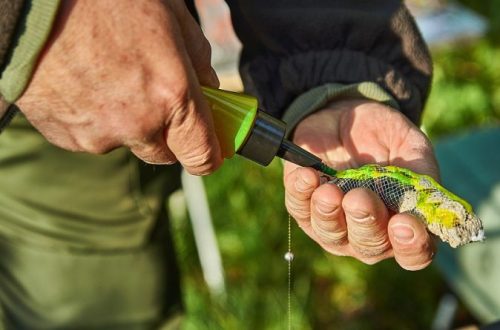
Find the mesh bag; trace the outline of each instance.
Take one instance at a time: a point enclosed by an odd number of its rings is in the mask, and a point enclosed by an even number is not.
[[[417,174],[406,169],[393,166],[366,165],[356,169],[351,169],[340,171],[329,181],[337,186],[345,193],[356,188],[366,188],[376,193],[390,210],[399,213],[405,212],[413,214],[423,221],[429,231],[440,237],[443,241],[448,242],[453,248],[470,242],[483,240],[484,236],[481,221],[472,211],[470,205],[441,186],[429,176]]]

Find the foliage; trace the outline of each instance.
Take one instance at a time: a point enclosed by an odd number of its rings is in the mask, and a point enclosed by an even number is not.
[[[481,40],[462,47],[450,46],[438,50],[434,56],[434,71],[433,88],[427,104],[423,120],[423,124],[430,137],[438,137],[487,125],[498,125],[500,118],[500,60],[500,48],[493,45],[489,40]]]
[[[455,134],[487,125],[498,125],[500,120],[500,14],[500,8],[496,0],[480,1],[463,0],[462,2],[488,18],[489,29],[486,37],[476,41],[460,44],[451,44],[440,47],[433,52],[434,66],[434,75],[431,93],[424,112],[423,123],[425,130],[432,138],[436,138],[451,134]]]

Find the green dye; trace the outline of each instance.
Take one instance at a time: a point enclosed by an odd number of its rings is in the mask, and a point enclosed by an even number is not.
[[[215,129],[221,149],[222,154],[224,158],[230,158],[242,147],[248,136],[251,132],[257,113],[258,102],[256,98],[250,95],[206,87],[202,87],[202,91],[212,111]]]
[[[450,192],[429,176],[415,173],[408,169],[392,166],[381,167],[378,165],[365,165],[356,169],[350,169],[338,172],[335,176],[340,179],[347,179],[365,181],[365,180],[381,178],[390,178],[395,180],[403,186],[407,186],[417,192],[418,198],[415,209],[424,215],[424,220],[428,223],[438,222],[448,229],[456,225],[459,219],[455,211],[440,208],[441,203],[437,202],[433,198],[433,191],[439,191],[447,198],[456,202],[462,205],[468,213],[472,213],[472,207],[466,201]],[[431,189],[426,185],[422,185],[422,178],[432,185]]]
[[[332,168],[331,168],[323,163],[321,163],[320,167],[320,171],[325,174],[331,176],[335,176],[337,173],[337,171]]]

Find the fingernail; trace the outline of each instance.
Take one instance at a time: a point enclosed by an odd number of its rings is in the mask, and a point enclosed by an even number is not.
[[[330,205],[332,204],[321,201],[316,201],[315,204],[316,207],[319,212],[323,214],[329,214],[333,212],[336,208],[335,205]]]
[[[298,177],[296,180],[295,185],[296,189],[301,192],[305,192],[305,191],[309,190],[310,186],[310,184],[303,179],[304,178]]]
[[[411,226],[404,224],[399,224],[391,226],[391,229],[396,240],[402,243],[408,243],[412,241],[415,235],[413,228]]]

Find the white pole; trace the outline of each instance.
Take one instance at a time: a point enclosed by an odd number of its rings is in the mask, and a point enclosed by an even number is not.
[[[210,211],[202,178],[198,176],[191,175],[185,171],[182,171],[181,179],[188,210],[193,229],[195,241],[203,273],[204,278],[210,291],[213,296],[220,296],[225,294],[225,286],[224,273],[220,254],[212,222]]]

